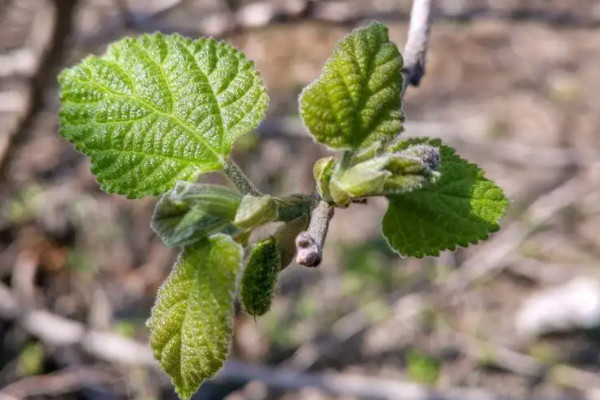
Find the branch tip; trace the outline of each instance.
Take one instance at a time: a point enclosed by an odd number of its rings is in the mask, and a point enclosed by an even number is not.
[[[298,264],[310,267],[316,267],[321,263],[323,247],[328,230],[329,222],[333,216],[334,211],[334,207],[321,199],[312,211],[309,225],[307,230],[302,232],[297,236],[295,241],[297,254],[296,261]]]

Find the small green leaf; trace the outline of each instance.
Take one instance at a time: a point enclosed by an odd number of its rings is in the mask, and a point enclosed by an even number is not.
[[[352,154],[351,160],[352,164],[360,163],[361,162],[366,161],[375,157],[381,153],[383,149],[383,145],[381,141],[376,141],[370,145]]]
[[[281,268],[281,260],[278,252],[275,238],[270,237],[257,243],[253,248],[250,254],[247,265],[244,271],[241,282],[241,293],[240,297],[244,308],[247,313],[254,316],[259,316],[265,314],[270,308],[272,299],[277,281],[278,274]]]
[[[382,191],[386,179],[393,174],[385,169],[392,157],[389,155],[384,155],[357,164],[345,170],[336,171],[331,179],[329,187],[330,193],[333,200],[336,204],[342,206],[347,204],[353,199],[377,194]]]
[[[439,179],[440,174],[437,170],[439,166],[439,149],[428,145],[419,144],[394,153],[388,153],[357,163],[346,169],[339,169],[334,172],[329,183],[329,193],[332,200],[339,206],[343,206],[355,199],[369,196],[397,194],[418,190],[429,184],[433,183]]]
[[[152,228],[167,246],[187,245],[217,232],[230,229],[241,199],[240,195],[222,186],[179,181],[172,190],[162,196],[155,209],[151,223]]]
[[[271,195],[256,196],[248,195],[243,197],[235,216],[234,223],[236,226],[242,229],[252,229],[270,221],[276,221],[278,214],[278,205],[275,199]]]
[[[440,147],[441,157],[440,178],[437,182],[416,191],[390,196],[388,210],[382,222],[382,231],[391,247],[402,255],[420,257],[427,255],[437,256],[441,250],[449,249],[453,251],[458,245],[465,246],[487,238],[490,233],[499,229],[498,221],[503,215],[508,202],[501,189],[491,181],[485,178],[482,170],[457,156],[452,148],[441,145],[440,140],[422,139],[411,139],[395,145],[392,151],[400,151],[416,144],[427,144],[434,147]]]
[[[436,182],[440,177],[439,167],[440,163],[440,152],[439,148],[423,144],[412,145],[401,151],[392,154],[390,162],[385,168],[394,174],[385,181],[383,194],[399,194],[418,190],[428,185]]]
[[[179,257],[171,273],[159,290],[157,298],[147,325],[151,332],[150,342],[155,357],[166,373],[170,375],[180,397],[184,399],[190,398],[204,380],[215,375],[222,366],[227,355],[232,326],[234,293],[236,289],[236,278],[241,267],[242,251],[240,246],[224,235],[216,235],[185,248]]]
[[[166,192],[177,180],[192,181],[200,173],[221,169],[234,141],[255,128],[264,116],[268,100],[263,84],[252,63],[239,51],[228,44],[211,39],[192,40],[176,35],[155,34],[126,38],[110,45],[105,55],[88,57],[79,64],[62,72],[59,78],[61,88],[60,133],[82,152],[91,157],[92,169],[104,190],[134,198]]]
[[[322,75],[302,92],[300,99],[300,113],[304,122],[316,140],[333,148],[344,149],[354,149],[368,146],[378,140],[388,142],[401,132],[403,117],[401,109],[402,67],[402,57],[395,44],[389,41],[387,28],[383,24],[375,22],[367,26],[355,30],[338,43],[331,58],[326,62]]]
[[[321,158],[314,164],[313,169],[313,174],[315,181],[317,190],[322,199],[328,200],[331,199],[329,191],[329,187],[330,181],[336,165],[334,157],[330,155],[330,157]]]

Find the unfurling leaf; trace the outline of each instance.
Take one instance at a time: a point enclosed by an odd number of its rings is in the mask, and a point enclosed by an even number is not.
[[[246,195],[242,200],[235,216],[234,224],[241,229],[252,229],[268,222],[276,220],[278,216],[278,205],[275,199],[269,195],[258,196]]]
[[[234,218],[241,199],[240,195],[222,186],[207,184],[192,183],[179,181],[172,190],[163,195],[157,204],[150,225],[166,245],[171,246],[186,245],[215,233],[223,231],[230,233],[233,227],[231,224]]]
[[[375,157],[380,154],[383,150],[383,145],[381,141],[377,141],[365,148],[358,151],[353,154],[351,160],[352,164],[360,163],[361,162],[366,161]]]
[[[414,145],[427,145],[440,148],[441,158],[440,172],[442,176],[434,183],[426,186],[420,190],[389,196],[389,207],[382,224],[382,231],[391,247],[402,255],[420,257],[427,255],[438,255],[439,251],[447,249],[453,250],[458,246],[465,246],[487,238],[489,234],[499,229],[498,221],[503,215],[508,202],[501,189],[491,181],[485,178],[482,170],[457,156],[452,148],[442,145],[439,140],[423,139],[412,139],[398,143],[392,150],[401,152]]]
[[[403,117],[401,109],[402,67],[402,57],[395,44],[389,40],[387,28],[383,24],[375,22],[365,27],[356,29],[338,43],[331,58],[326,62],[322,75],[302,92],[300,99],[300,114],[305,124],[317,141],[337,149],[353,149],[366,147],[377,141],[388,142],[401,132]]]
[[[429,184],[436,182],[440,175],[438,171],[440,161],[439,148],[427,145],[415,145],[401,151],[393,153],[387,153],[356,164],[346,169],[339,169],[334,172],[330,180],[328,189],[331,199],[339,206],[343,206],[358,198],[379,195],[384,195],[404,193],[420,189]]]
[[[186,399],[190,398],[204,380],[215,375],[222,366],[227,355],[232,326],[234,293],[236,289],[236,278],[241,267],[242,251],[240,246],[224,235],[216,235],[185,248],[179,257],[171,273],[159,290],[157,298],[147,325],[150,330],[150,342],[155,357],[160,365],[171,378],[180,397]]]
[[[313,175],[316,183],[316,187],[319,194],[325,201],[331,199],[329,188],[330,181],[334,171],[336,165],[334,157],[330,156],[330,157],[321,158],[314,164],[313,169]]]
[[[431,146],[423,144],[409,146],[409,147],[401,151],[392,154],[390,161],[386,167],[393,174],[385,181],[383,194],[397,194],[410,192],[424,188],[425,186],[436,182],[440,177],[439,167],[440,165],[440,151],[438,147]]]
[[[420,170],[427,169],[431,171],[438,171],[441,160],[441,156],[438,147],[425,144],[413,144],[409,145],[398,153],[396,153],[397,158],[414,159],[420,161],[422,165],[421,164]],[[403,147],[407,141],[402,141],[394,146],[391,146],[391,150],[398,148],[403,148]]]
[[[355,165],[345,170],[335,173],[331,179],[329,187],[330,194],[334,202],[338,205],[342,206],[350,203],[353,199],[378,194],[383,190],[384,184],[387,179],[392,176],[391,172],[385,169],[392,157],[389,155],[385,155]]]
[[[241,299],[243,307],[248,314],[255,316],[259,316],[264,314],[269,311],[277,280],[281,265],[281,260],[278,252],[275,238],[270,237],[257,243],[253,248],[250,254],[247,265],[244,271],[241,282]]]
[[[93,171],[104,190],[134,198],[161,193],[171,188],[177,180],[192,181],[200,173],[221,169],[234,141],[255,128],[264,116],[268,100],[263,84],[252,63],[239,51],[228,44],[211,39],[190,40],[179,35],[156,34],[126,38],[110,45],[105,55],[88,57],[76,66],[65,70],[60,76],[60,133],[91,159]]]

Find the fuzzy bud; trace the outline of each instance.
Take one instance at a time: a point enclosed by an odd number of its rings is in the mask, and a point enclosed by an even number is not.
[[[275,238],[270,237],[259,242],[253,247],[241,280],[241,301],[244,308],[247,313],[254,316],[259,316],[265,314],[270,308],[274,292],[281,263],[277,247]]]
[[[417,144],[409,147],[399,152],[395,153],[386,168],[386,169],[394,174],[385,182],[384,191],[388,194],[396,194],[414,191],[420,189],[429,184],[435,183],[439,179],[440,175],[438,170],[441,163],[441,156],[438,148],[423,144]]]
[[[344,171],[334,174],[330,183],[330,193],[333,200],[337,205],[345,205],[351,202],[353,199],[378,194],[383,188],[385,181],[393,174],[384,168],[389,162],[391,156],[385,155],[368,160],[357,164]]]
[[[234,224],[241,229],[252,229],[266,223],[277,219],[278,209],[277,203],[273,197],[269,195],[257,196],[247,195],[242,200],[235,215]]]
[[[313,175],[316,183],[316,187],[319,194],[323,199],[328,200],[331,198],[329,190],[329,186],[331,178],[333,174],[336,163],[334,157],[328,157],[319,159],[314,165],[313,170]]]

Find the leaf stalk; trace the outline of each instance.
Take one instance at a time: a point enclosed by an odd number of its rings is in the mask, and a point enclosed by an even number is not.
[[[237,164],[231,158],[227,158],[223,168],[223,172],[229,179],[233,183],[236,188],[241,194],[246,195],[261,196],[262,194],[254,185],[249,178],[245,175]]]

